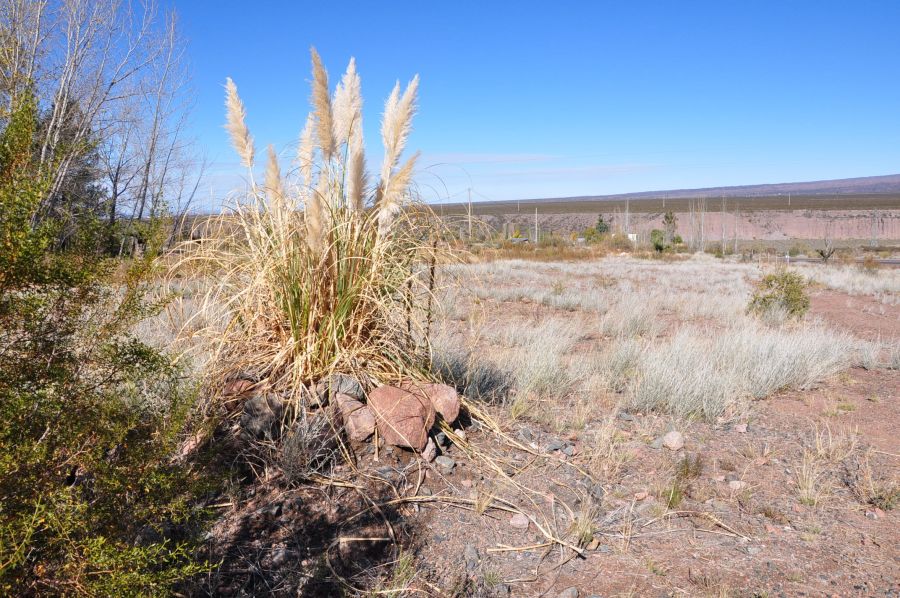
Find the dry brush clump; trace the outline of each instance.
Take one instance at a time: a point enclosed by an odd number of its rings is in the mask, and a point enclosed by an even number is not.
[[[417,77],[403,90],[396,84],[385,105],[381,133],[385,153],[377,181],[369,181],[363,144],[361,83],[353,60],[332,94],[319,54],[312,50],[312,108],[301,136],[291,176],[284,176],[276,152],[269,146],[263,179],[256,178],[256,151],[236,85],[229,79],[226,84],[226,129],[247,173],[248,189],[238,197],[230,214],[219,219],[217,229],[198,242],[185,244],[179,266],[203,274],[197,312],[184,327],[203,336],[205,348],[211,353],[209,379],[211,387],[235,376],[247,375],[300,404],[306,394],[298,391],[336,371],[357,374],[365,383],[418,374],[427,352],[426,325],[420,323],[423,305],[430,305],[427,256],[432,249],[429,213],[420,206],[411,208],[415,198],[411,184],[416,155],[401,163],[416,109]]]
[[[852,365],[858,342],[849,336],[816,326],[788,329],[771,329],[749,320],[711,336],[708,332],[687,328],[680,330],[670,341],[649,347],[640,358],[630,400],[631,406],[641,409],[655,409],[686,417],[691,416],[714,419],[728,410],[739,406],[742,400],[764,398],[780,389],[790,387],[805,388]]]

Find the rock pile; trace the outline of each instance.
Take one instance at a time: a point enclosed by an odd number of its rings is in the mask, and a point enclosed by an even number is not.
[[[409,448],[421,453],[428,446],[430,432],[438,415],[450,425],[459,417],[461,402],[455,389],[445,384],[404,381],[396,386],[382,385],[367,392],[363,385],[353,377],[342,374],[335,374],[317,384],[308,397],[311,405],[329,410],[344,430],[351,441],[361,442],[367,440],[377,431],[388,445]],[[271,394],[258,394],[245,399],[239,422],[245,435],[257,439],[273,439],[285,411],[285,402]],[[229,390],[237,385],[241,391],[250,390],[249,385],[229,383]]]

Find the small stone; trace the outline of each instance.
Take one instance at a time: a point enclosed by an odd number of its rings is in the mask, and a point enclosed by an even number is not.
[[[510,517],[509,522],[510,526],[516,529],[526,529],[530,526],[530,521],[527,516],[521,513],[516,513]]]
[[[259,440],[275,440],[279,435],[285,406],[283,401],[277,396],[273,394],[257,395],[249,399],[244,403],[240,423],[243,433],[247,437]]]
[[[719,475],[712,478],[717,482],[724,482],[725,480],[725,476],[723,475]]]
[[[551,452],[557,451],[561,449],[565,446],[564,442],[558,439],[554,439],[547,444],[546,451]]]
[[[874,520],[878,520],[878,515],[873,511],[866,511],[865,516],[870,519]]]
[[[256,385],[255,382],[247,378],[238,377],[227,381],[223,388],[223,396],[230,398],[242,396],[252,391]]]
[[[738,424],[733,427],[734,431],[738,433],[747,433],[748,429],[748,425],[745,423],[741,424]]]
[[[635,420],[635,417],[627,412],[622,411],[618,413],[617,417],[621,420],[630,422]]]
[[[362,441],[367,439],[374,433],[376,424],[374,415],[369,407],[349,395],[342,393],[333,393],[333,403],[337,404],[346,431],[349,438],[354,441]]]
[[[761,551],[761,547],[757,546],[747,546],[746,549],[747,553],[752,556],[757,554]]]
[[[638,501],[642,501],[648,498],[649,494],[649,493],[645,491],[641,491],[634,494],[634,500]]]
[[[669,450],[676,451],[684,447],[684,440],[683,435],[679,432],[674,430],[665,434],[662,438],[662,445]]]
[[[437,448],[436,444],[433,439],[429,437],[425,447],[421,453],[422,459],[429,463],[435,460],[437,456]]]
[[[746,482],[739,480],[732,480],[728,482],[728,484],[730,489],[734,491],[738,491],[743,489],[747,486]]]
[[[592,551],[597,549],[600,543],[599,537],[594,536],[588,544],[586,548]]]
[[[332,396],[339,393],[349,396],[357,400],[363,400],[365,396],[364,390],[359,381],[352,377],[345,374],[338,373],[329,377],[326,382],[326,387]]]
[[[562,448],[562,452],[567,456],[571,457],[575,455],[575,446],[571,444],[568,444]]]
[[[456,429],[455,431],[454,429],[454,433],[462,442],[466,441],[467,437],[465,430],[461,429]]]
[[[442,455],[435,458],[434,463],[439,467],[442,472],[446,474],[451,472],[457,464],[452,458]]]
[[[435,434],[434,438],[438,446],[442,446],[442,447],[447,445],[448,441],[447,437],[445,433],[440,431]]]
[[[657,450],[661,449],[663,445],[663,437],[657,437],[650,445],[650,447]]]
[[[529,442],[533,440],[533,435],[530,429],[526,428],[522,428],[519,432],[519,435],[524,441]]]
[[[600,545],[597,549],[597,551],[601,553],[606,554],[610,553],[612,550],[611,546],[607,545]]]
[[[474,482],[470,479],[465,479],[460,482],[460,485],[468,489],[472,488]]]
[[[600,483],[595,483],[590,486],[588,490],[592,498],[598,503],[602,502],[605,496],[605,490]]]
[[[578,598],[579,594],[578,588],[571,587],[564,590],[559,594],[558,593],[558,598]]]
[[[277,549],[273,551],[272,556],[272,564],[276,566],[280,566],[286,562],[288,557],[288,550],[282,547]]]

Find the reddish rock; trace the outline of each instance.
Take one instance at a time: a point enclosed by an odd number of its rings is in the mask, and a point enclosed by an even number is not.
[[[361,402],[348,395],[342,393],[338,393],[334,395],[333,399],[337,406],[347,434],[350,439],[356,441],[362,441],[366,439],[374,433],[376,423],[374,415],[371,409]]]
[[[248,379],[241,378],[237,378],[226,381],[223,390],[223,395],[226,397],[235,397],[245,395],[253,391],[256,383]]]
[[[529,518],[525,515],[521,513],[516,513],[510,517],[509,522],[510,527],[517,529],[528,529],[530,522]]]
[[[458,418],[460,410],[461,404],[457,391],[452,387],[445,384],[410,382],[403,382],[400,387],[417,395],[426,397],[430,402],[436,412],[439,413],[446,422],[452,423]]]
[[[424,395],[395,387],[384,385],[373,390],[368,396],[368,404],[374,413],[378,430],[386,443],[396,446],[407,447],[420,451],[424,449],[428,439],[428,432],[435,422],[435,411],[429,400]]]

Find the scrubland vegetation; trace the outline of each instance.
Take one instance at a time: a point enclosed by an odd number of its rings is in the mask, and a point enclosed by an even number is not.
[[[110,122],[124,107],[83,91],[84,63],[48,64],[26,77],[24,66],[56,54],[28,44],[43,22],[27,2],[3,5],[23,30],[5,31],[4,43],[33,56],[4,73],[0,171],[0,593],[11,595],[508,595],[514,588],[526,594],[556,573],[599,554],[633,566],[640,539],[690,532],[692,551],[744,548],[763,533],[780,534],[803,515],[804,543],[823,535],[821,513],[837,504],[865,522],[883,518],[898,502],[897,470],[883,463],[896,456],[839,419],[863,406],[895,409],[900,340],[845,329],[818,316],[813,298],[824,290],[876,303],[867,315],[890,318],[900,296],[900,272],[871,264],[770,266],[734,256],[688,253],[671,212],[646,247],[636,247],[601,220],[578,241],[547,237],[534,247],[513,243],[478,247],[451,236],[417,196],[413,178],[418,154],[405,158],[419,81],[395,86],[384,104],[380,132],[385,156],[371,179],[363,147],[361,82],[354,61],[334,86],[313,49],[311,106],[290,171],[270,145],[262,165],[235,82],[225,81],[226,128],[249,182],[223,214],[192,235],[181,235],[190,169],[138,153],[131,140],[144,134],[167,157],[180,152],[179,115],[164,112],[180,91],[170,80],[158,81],[154,127],[140,119]],[[382,426],[354,436],[350,417],[365,410],[376,421],[373,393],[388,386],[415,399],[415,385],[445,385],[461,415],[432,410],[422,417],[424,447],[386,441]],[[117,48],[128,17],[118,4],[64,2],[54,8],[53,40],[74,23],[100,40],[109,26]],[[125,45],[148,62],[173,66],[178,44],[174,25],[164,20],[150,47]],[[691,591],[726,595],[727,586],[687,571]],[[640,555],[641,577],[665,578],[667,569]],[[840,394],[857,384],[856,375],[869,395],[855,402]],[[122,83],[116,72],[100,74],[108,87]],[[699,533],[733,544],[701,545]],[[69,92],[78,100],[64,110],[58,100]],[[525,576],[519,554],[535,567]]]
[[[583,396],[594,402],[599,388],[615,391],[627,405],[640,410],[656,410],[684,417],[714,418],[744,409],[748,400],[765,398],[781,388],[806,388],[854,364],[870,363],[881,348],[802,317],[810,304],[803,276],[789,272],[763,275],[756,290],[757,267],[699,257],[666,265],[619,257],[598,261],[550,264],[519,261],[502,261],[452,267],[452,271],[475,296],[468,315],[477,322],[479,310],[520,309],[521,304],[542,304],[551,315],[486,323],[469,340],[455,339],[463,345],[491,340],[485,358],[493,362],[491,369],[505,362],[514,385],[513,411],[524,413],[523,402],[539,402]],[[459,292],[452,295],[451,317],[461,319]],[[473,365],[475,372],[488,366]]]

